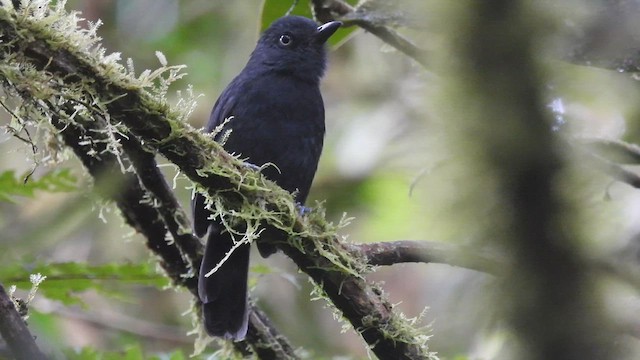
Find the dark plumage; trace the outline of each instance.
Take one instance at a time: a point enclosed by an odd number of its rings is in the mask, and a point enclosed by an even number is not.
[[[210,132],[230,118],[218,137],[232,130],[223,145],[228,152],[238,155],[252,165],[260,166],[269,163],[274,165],[265,167],[262,171],[265,176],[283,188],[295,194],[296,199],[301,205],[306,200],[317,166],[323,143],[325,129],[323,100],[319,88],[319,83],[326,66],[325,41],[342,25],[338,22],[332,22],[319,27],[310,19],[294,16],[288,16],[275,21],[261,36],[245,67],[223,92],[215,104],[205,131]],[[208,233],[208,238],[199,278],[199,293],[203,306],[204,325],[209,335],[238,340],[245,338],[248,321],[247,296],[247,280],[250,249],[248,245],[240,246],[219,269],[208,277],[204,275],[216,266],[233,245],[233,240],[216,219],[209,219],[210,212],[204,208],[205,202],[203,195],[197,194],[192,202],[195,234],[200,237]],[[259,246],[262,256],[269,256],[274,251],[266,246]]]

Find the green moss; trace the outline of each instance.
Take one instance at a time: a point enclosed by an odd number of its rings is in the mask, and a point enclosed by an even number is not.
[[[238,159],[224,152],[221,146],[188,125],[185,121],[194,107],[196,97],[190,90],[172,106],[166,97],[169,85],[183,76],[183,66],[163,66],[153,71],[144,71],[138,76],[134,75],[132,61],[126,67],[119,63],[119,54],[106,55],[95,33],[96,27],[85,30],[79,28],[77,14],[64,11],[64,1],[58,1],[51,10],[49,1],[34,0],[23,2],[27,7],[17,12],[5,1],[0,9],[0,30],[3,37],[13,39],[0,45],[0,81],[7,94],[20,100],[14,113],[17,121],[44,129],[38,133],[56,135],[50,121],[52,117],[59,117],[61,121],[71,123],[78,114],[85,119],[104,118],[107,125],[104,130],[109,140],[106,148],[121,160],[122,150],[114,135],[144,132],[145,146],[159,150],[195,182],[193,188],[205,194],[207,205],[240,243],[249,243],[257,238],[266,223],[284,232],[289,246],[304,254],[313,253],[311,268],[325,270],[329,279],[340,284],[346,277],[353,277],[362,282],[364,274],[372,270],[364,260],[353,254],[336,234],[351,220],[345,216],[337,225],[326,221],[323,206],[318,206],[305,216],[301,216],[292,195],[246,166]],[[361,320],[368,327],[380,326],[385,335],[397,341],[423,346],[424,335],[402,316],[392,314],[392,319],[383,325],[372,315]],[[22,47],[42,44],[44,58],[24,54]],[[217,179],[229,186],[205,190],[202,185]],[[184,226],[179,233],[190,232],[186,220],[181,218],[176,221]],[[74,113],[68,114],[60,108],[66,104],[72,104]],[[322,287],[316,287],[316,296],[325,297]],[[127,166],[122,165],[122,171],[130,171]],[[69,78],[59,79],[66,72]],[[203,343],[202,337],[198,342],[200,348]],[[159,54],[161,64],[165,62]]]

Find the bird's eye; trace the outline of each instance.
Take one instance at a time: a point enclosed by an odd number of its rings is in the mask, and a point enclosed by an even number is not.
[[[288,34],[284,34],[280,36],[279,40],[280,44],[284,46],[288,46],[292,44],[293,42],[292,36]]]

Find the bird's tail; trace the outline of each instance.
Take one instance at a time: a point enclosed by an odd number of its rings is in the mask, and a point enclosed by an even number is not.
[[[203,305],[203,317],[205,329],[209,335],[236,341],[244,340],[248,326],[247,285],[250,245],[246,244],[236,248],[227,260],[220,266],[216,272],[207,277],[205,275],[219,264],[232,247],[233,243],[229,234],[211,231],[206,246],[199,277],[199,295]]]

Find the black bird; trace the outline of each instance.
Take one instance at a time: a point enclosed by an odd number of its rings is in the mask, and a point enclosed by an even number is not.
[[[256,166],[268,165],[262,171],[266,177],[293,194],[300,205],[305,203],[322,149],[325,129],[323,100],[318,86],[326,66],[325,41],[341,26],[341,22],[329,22],[319,27],[313,20],[296,16],[286,16],[274,22],[261,36],[245,67],[221,94],[214,106],[205,130],[209,133],[224,123],[223,130],[217,133],[216,142],[225,137],[223,144],[225,150]],[[211,276],[205,277],[221,260],[234,244],[232,238],[217,219],[211,219],[202,195],[196,194],[192,202],[195,234],[200,237],[209,233],[199,277],[199,295],[202,302],[205,329],[210,335],[235,340],[244,340],[248,326],[247,283],[250,245],[241,245]],[[275,251],[271,248],[259,244],[260,253],[266,257]]]

